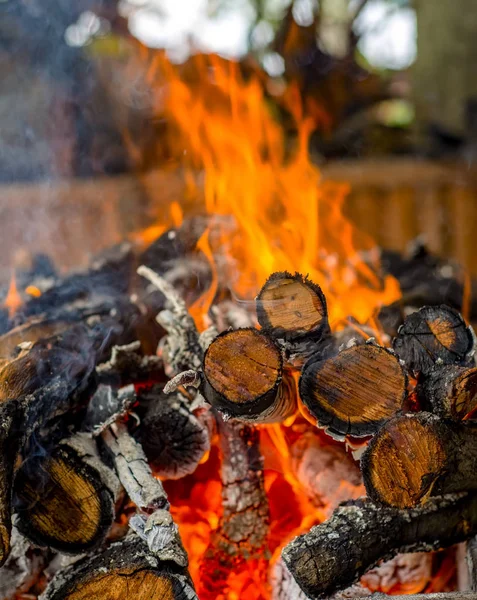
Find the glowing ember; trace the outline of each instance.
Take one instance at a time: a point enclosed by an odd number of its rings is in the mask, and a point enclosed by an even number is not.
[[[8,291],[7,295],[4,302],[4,307],[8,310],[9,318],[12,318],[23,304],[23,302],[17,288],[15,272],[13,270]]]

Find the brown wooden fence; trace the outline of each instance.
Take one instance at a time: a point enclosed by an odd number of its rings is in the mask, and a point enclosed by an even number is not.
[[[167,206],[171,200],[180,200],[184,195],[184,180],[177,174],[155,171],[139,177],[127,176],[24,185],[16,184],[0,188],[0,236],[2,252],[0,279],[8,278],[12,265],[22,253],[40,251],[48,253],[65,269],[83,266],[92,254],[151,223],[153,206]],[[372,235],[380,246],[404,251],[409,241],[420,235],[424,237],[430,249],[440,255],[456,259],[477,277],[477,261],[474,256],[477,245],[477,177],[472,169],[463,164],[455,165],[405,159],[390,159],[383,161],[355,161],[330,163],[321,170],[324,179],[350,182],[352,191],[346,202],[346,212],[359,228]]]

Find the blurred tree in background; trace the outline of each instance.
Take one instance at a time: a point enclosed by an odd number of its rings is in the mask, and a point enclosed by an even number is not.
[[[147,162],[140,158],[149,154],[153,139],[161,133],[151,121],[146,85],[129,65],[135,52],[135,37],[151,48],[165,48],[172,61],[183,62],[196,52],[216,52],[239,61],[244,70],[262,69],[266,76],[284,82],[297,81],[305,109],[318,125],[311,147],[318,159],[396,153],[409,153],[439,156],[471,149],[477,122],[476,78],[473,73],[477,51],[477,2],[473,0],[438,0],[292,0],[24,0],[0,0],[0,75],[3,84],[0,93],[0,180],[33,179],[123,172]],[[322,115],[327,114],[327,127],[319,126]],[[284,128],[288,126],[286,115],[282,113]]]

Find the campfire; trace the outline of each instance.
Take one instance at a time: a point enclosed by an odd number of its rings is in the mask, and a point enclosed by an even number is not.
[[[242,73],[236,64],[216,57],[198,56],[180,68],[158,53],[147,68],[157,117],[168,122],[162,150],[187,183],[185,197],[157,209],[152,225],[92,259],[89,269],[61,275],[39,261],[27,272],[18,272],[5,291],[1,315],[0,430],[0,597],[51,600],[94,598],[277,600],[368,597],[374,592],[406,595],[448,591],[444,598],[476,597],[453,591],[460,560],[455,545],[477,535],[475,410],[477,373],[474,360],[475,338],[466,314],[440,300],[441,271],[423,249],[393,270],[372,241],[355,229],[342,210],[348,185],[323,181],[308,154],[308,137],[317,124],[303,112],[293,84],[280,99],[297,128],[293,143],[287,140],[267,104],[268,91],[258,72]],[[399,286],[418,264],[432,274],[427,301],[416,306]],[[471,579],[475,578],[475,541],[468,548]]]

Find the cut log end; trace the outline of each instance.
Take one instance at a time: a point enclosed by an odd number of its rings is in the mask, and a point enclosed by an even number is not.
[[[325,427],[332,433],[343,435],[366,436],[374,433],[383,422],[391,417],[401,408],[406,395],[407,379],[397,357],[384,348],[371,344],[364,344],[354,346],[327,360],[317,360],[313,357],[307,362],[302,372],[299,385],[301,398],[312,415],[317,419],[319,426]]]
[[[65,446],[59,446],[48,456],[31,458],[25,462],[16,475],[14,485],[14,508],[18,514],[17,527],[22,534],[40,546],[48,546],[67,553],[77,554],[95,547],[102,541],[113,520],[114,515],[112,494],[97,471],[84,461],[82,457],[72,448]]]
[[[414,373],[429,374],[436,364],[444,365],[465,364],[473,347],[473,337],[471,331],[459,313],[451,308],[444,305],[440,306],[426,306],[408,316],[399,330],[398,334],[393,343],[393,348],[398,355]]]
[[[255,329],[250,328],[226,332],[218,336],[210,345],[204,357],[203,370],[205,382],[204,395],[213,406],[235,417],[261,414],[272,406],[277,397],[282,379],[282,358],[279,350],[272,339]]]
[[[373,501],[397,508],[410,508],[423,502],[431,495],[434,485],[446,467],[446,453],[442,441],[444,433],[440,425],[439,419],[427,413],[421,413],[417,415],[404,415],[391,420],[384,426],[372,440],[363,457],[361,465],[365,485],[368,495]]]
[[[257,314],[258,321],[262,327],[276,338],[295,339],[308,335],[319,336],[328,326],[326,300],[320,287],[298,273],[292,275],[286,272],[277,272],[272,275],[263,286],[256,300]]]
[[[57,573],[42,597],[43,600],[86,600],[91,598],[109,600],[148,600],[154,598],[165,600],[198,600],[187,571],[160,560],[149,551],[146,544],[136,536],[131,536],[112,545],[102,553],[84,558],[71,567]]]
[[[451,365],[451,366],[435,368],[427,377],[421,379],[416,389],[419,400],[423,408],[444,418],[449,418],[457,421],[466,420],[472,420],[476,419],[477,399],[477,368],[468,368]]]
[[[183,597],[181,589],[177,589],[180,584],[171,578],[151,570],[140,570],[133,568],[118,569],[105,575],[99,574],[90,580],[79,584],[71,592],[64,596],[64,600],[83,600],[107,598],[111,600],[126,600],[132,598],[139,600],[149,600],[154,597],[163,600],[176,600]]]

